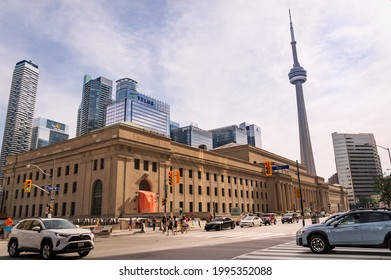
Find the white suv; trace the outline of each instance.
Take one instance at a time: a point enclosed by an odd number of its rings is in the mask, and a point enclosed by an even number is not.
[[[20,252],[39,252],[43,259],[52,259],[57,254],[77,252],[80,257],[87,256],[94,247],[94,235],[90,230],[79,228],[67,220],[59,218],[30,218],[21,221],[13,227],[10,233],[8,244],[8,252],[10,257],[15,257],[19,256]]]

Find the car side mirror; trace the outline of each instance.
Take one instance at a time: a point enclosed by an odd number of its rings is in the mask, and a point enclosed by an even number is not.
[[[31,229],[34,231],[40,232],[41,230],[42,229],[38,226],[35,226]]]

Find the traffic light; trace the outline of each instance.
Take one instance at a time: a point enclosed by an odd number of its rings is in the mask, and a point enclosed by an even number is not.
[[[295,187],[294,190],[294,191],[296,198],[301,198],[300,192],[300,188],[299,187]]]
[[[31,192],[32,185],[32,181],[31,179],[27,179],[26,181],[25,179],[24,192]]]
[[[266,176],[272,176],[272,165],[270,161],[265,161],[264,165],[265,169]]]
[[[53,213],[54,207],[53,203],[52,202],[49,206],[49,213]]]
[[[165,206],[166,204],[166,198],[163,198],[162,201],[162,206]]]
[[[168,174],[168,184],[171,188],[173,185],[173,171],[169,171]]]

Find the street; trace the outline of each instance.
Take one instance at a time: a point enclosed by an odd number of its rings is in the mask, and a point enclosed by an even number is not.
[[[330,254],[318,255],[311,253],[310,249],[295,245],[295,232],[302,227],[302,222],[290,224],[280,224],[260,227],[227,229],[222,231],[206,231],[202,229],[192,229],[186,233],[166,236],[159,230],[153,231],[149,227],[146,233],[140,233],[136,230],[117,232],[109,237],[95,237],[95,247],[88,256],[83,259],[87,260],[222,260],[227,259],[246,260],[267,259],[265,260],[302,259],[351,259],[382,260],[391,259],[391,252],[387,249],[335,248]],[[6,241],[0,241],[0,260],[10,260],[6,250]],[[41,259],[38,254],[23,253],[15,260]],[[64,260],[80,259],[77,254],[57,255],[57,260],[66,259]],[[307,219],[306,224],[311,223]]]

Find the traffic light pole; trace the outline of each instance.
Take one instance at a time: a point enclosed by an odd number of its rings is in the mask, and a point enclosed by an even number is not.
[[[305,225],[305,221],[304,212],[303,201],[302,188],[300,179],[300,175],[298,162],[296,159],[296,163],[297,171],[298,181],[300,193],[300,199],[301,209],[302,221],[304,227]]]
[[[53,194],[54,175],[55,169],[55,159],[53,159],[53,170],[52,174],[49,174],[43,171],[38,165],[32,164],[27,164],[27,168],[33,167],[37,168],[40,172],[47,176],[50,176],[51,178],[51,187],[49,191],[45,190],[38,186],[33,184],[36,187],[44,191],[50,195],[50,201],[48,205],[49,206],[48,213],[48,218],[51,218],[52,214],[53,207],[52,207],[54,199]]]

